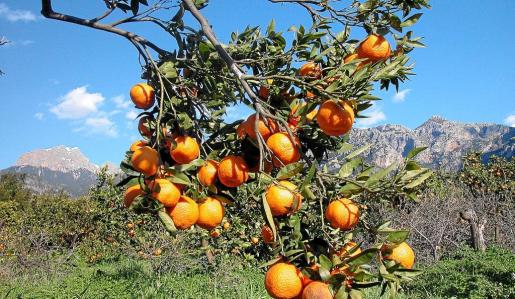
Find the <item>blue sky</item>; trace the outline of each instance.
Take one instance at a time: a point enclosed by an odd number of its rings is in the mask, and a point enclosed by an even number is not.
[[[100,164],[110,160],[117,163],[130,143],[138,137],[134,117],[136,113],[129,101],[128,92],[130,86],[139,81],[141,69],[133,46],[122,38],[80,26],[45,19],[39,16],[40,1],[0,0],[0,35],[11,41],[10,45],[0,47],[0,67],[5,73],[0,79],[1,100],[0,117],[1,128],[0,169],[12,165],[20,154],[38,148],[45,148],[61,144],[79,147],[93,162]],[[399,95],[394,91],[375,93],[384,99],[369,111],[370,119],[359,124],[363,127],[395,122],[414,129],[432,115],[439,115],[445,118],[462,122],[483,122],[504,123],[515,127],[515,0],[482,1],[478,0],[437,1],[431,2],[432,7],[414,27],[416,35],[423,36],[428,48],[415,50],[412,56],[416,63],[415,71],[417,75],[401,86]],[[310,23],[303,11],[289,5],[279,5],[257,0],[212,0],[205,12],[220,39],[227,40],[231,32],[241,30],[248,24],[264,26],[274,17],[278,28],[287,29],[291,24]],[[55,10],[88,18],[103,12],[102,1],[56,1]],[[151,27],[128,27],[168,47],[174,47],[173,43]],[[236,109],[232,114],[244,116],[247,112]]]

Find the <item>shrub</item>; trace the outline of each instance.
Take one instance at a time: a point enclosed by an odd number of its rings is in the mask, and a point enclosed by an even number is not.
[[[495,247],[490,248],[484,253],[474,251],[466,246],[446,256],[440,261],[429,267],[425,271],[418,279],[407,286],[408,291],[415,293],[430,294],[447,298],[515,298],[515,256],[511,251]]]

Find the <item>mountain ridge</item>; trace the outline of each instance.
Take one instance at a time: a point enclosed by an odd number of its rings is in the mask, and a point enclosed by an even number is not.
[[[511,158],[515,151],[515,128],[491,123],[464,123],[447,120],[439,116],[433,116],[417,127],[412,129],[396,124],[386,124],[370,128],[354,128],[349,135],[349,142],[357,148],[366,144],[372,144],[371,148],[363,154],[367,162],[384,167],[396,162],[400,162],[409,151],[415,147],[427,146],[428,148],[417,156],[418,161],[425,166],[433,168],[439,168],[450,171],[460,170],[461,164],[461,158],[467,153],[473,151],[483,151],[488,156],[494,154]],[[21,155],[14,165],[6,169],[0,171],[0,173],[22,173],[26,175],[26,183],[29,188],[38,192],[57,191],[63,191],[73,196],[79,196],[85,194],[96,181],[97,173],[103,167],[93,163],[82,153],[78,147],[69,147],[61,145],[50,148],[34,150]],[[115,174],[119,173],[119,169],[111,163],[106,163],[110,172]]]

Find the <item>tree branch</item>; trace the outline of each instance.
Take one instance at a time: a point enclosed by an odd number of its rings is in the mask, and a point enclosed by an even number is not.
[[[47,18],[53,19],[76,24],[100,30],[116,34],[124,37],[131,41],[141,44],[148,47],[152,49],[160,55],[165,56],[169,54],[169,52],[159,47],[153,43],[138,35],[137,34],[108,25],[100,23],[98,23],[97,18],[90,20],[79,18],[77,17],[59,13],[53,11],[52,6],[51,0],[42,0],[42,7],[41,14]]]

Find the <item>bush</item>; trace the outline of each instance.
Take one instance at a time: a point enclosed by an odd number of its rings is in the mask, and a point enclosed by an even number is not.
[[[446,298],[515,298],[515,256],[511,251],[494,247],[490,248],[484,253],[474,251],[465,247],[445,257],[440,261],[429,267],[425,271],[418,279],[407,286],[409,292],[427,294],[434,296],[440,296]]]

